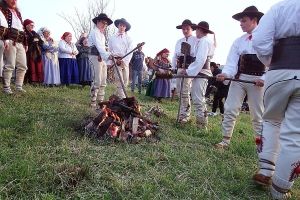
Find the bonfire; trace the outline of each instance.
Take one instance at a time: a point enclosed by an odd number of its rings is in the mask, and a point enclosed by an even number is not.
[[[89,136],[101,141],[108,137],[118,141],[129,142],[133,142],[135,143],[141,140],[142,138],[155,137],[157,138],[158,124],[157,122],[153,122],[145,117],[141,113],[141,106],[135,97],[132,97],[121,99],[114,95],[110,96],[109,101],[99,103],[100,107],[96,116],[85,126],[85,130],[89,133]]]

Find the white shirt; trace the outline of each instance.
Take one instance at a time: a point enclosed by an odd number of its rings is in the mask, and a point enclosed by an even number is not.
[[[113,35],[109,40],[109,49],[111,53],[115,56],[122,57],[134,49],[133,43],[131,38],[125,33],[121,36],[120,37],[118,32],[117,34]],[[131,53],[123,59],[124,62],[126,66],[128,66],[132,56],[132,53]]]
[[[98,27],[94,27],[93,31],[92,29],[91,31],[88,38],[88,46],[90,47],[92,46],[96,46],[97,49],[100,54],[101,57],[106,63],[111,53],[106,51],[105,48],[105,37],[103,33],[102,33]]]
[[[253,46],[257,52],[259,59],[267,66],[269,65],[272,57],[274,41],[278,39],[293,36],[300,36],[300,0],[286,0],[278,3],[272,6],[268,12],[261,18],[259,24],[253,32]]]
[[[10,10],[12,14],[12,23],[11,27],[16,29],[20,31],[24,31],[22,22],[21,21],[17,15],[16,11],[15,13],[14,10],[10,9]]]
[[[253,37],[251,41],[249,38],[247,38],[251,35],[247,33],[243,35],[235,40],[232,45],[228,55],[227,57],[226,64],[225,63],[223,70],[222,68],[222,73],[226,73],[228,77],[228,78],[232,78],[237,74],[238,70],[238,63],[240,55],[245,54],[256,54],[256,52],[254,48],[252,47]],[[264,80],[265,78],[265,73],[260,79]],[[227,80],[224,84],[228,84]]]
[[[58,45],[59,49],[58,54],[58,58],[71,58],[76,59],[76,55],[71,55],[74,50],[78,55],[78,51],[74,43],[69,44],[64,40],[60,40],[59,44]]]
[[[213,57],[215,49],[213,41],[208,38],[207,36],[203,36],[198,42],[198,44],[196,43],[195,53],[196,59],[193,63],[191,63],[186,71],[189,76],[194,76],[198,74],[200,72],[209,76],[212,76],[211,70],[209,69],[202,69],[206,61],[208,56]]]
[[[8,24],[6,19],[3,13],[0,11],[0,26],[7,28],[8,28]]]
[[[187,42],[185,37],[178,40],[175,46],[175,50],[172,58],[172,69],[175,69],[176,67],[177,59],[179,56],[183,56],[184,54],[181,53],[181,44],[182,42],[186,42],[191,45],[190,56],[195,57],[195,47],[196,43],[198,40],[198,38],[194,36],[189,36]]]

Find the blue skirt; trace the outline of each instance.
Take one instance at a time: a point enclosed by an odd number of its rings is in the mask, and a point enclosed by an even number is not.
[[[80,83],[85,82],[89,83],[92,82],[92,70],[89,64],[89,59],[86,57],[82,58],[81,58],[77,60],[77,62],[79,70],[79,79]]]
[[[156,78],[155,81],[154,89],[154,93],[153,96],[157,98],[170,98],[171,96],[171,83],[170,79],[166,79]]]
[[[79,75],[77,63],[76,59],[68,58],[59,58],[60,74],[61,84],[79,84]]]

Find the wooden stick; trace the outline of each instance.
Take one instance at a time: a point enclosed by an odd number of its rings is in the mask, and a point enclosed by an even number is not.
[[[167,74],[156,74],[156,77],[159,78],[165,79],[180,78],[199,78],[212,79],[216,79],[216,77],[214,76],[208,77],[210,76],[202,76],[198,75],[194,76],[183,75]],[[256,84],[256,82],[252,81],[237,79],[229,78],[225,78],[225,80],[227,80],[246,83]]]
[[[141,44],[139,45],[133,49],[125,55],[119,59],[121,59],[121,60],[130,54],[134,51],[137,50],[137,49],[145,44],[145,42],[141,42],[143,43],[139,43]],[[111,66],[113,67],[115,64],[115,63]]]
[[[123,80],[119,71],[116,63],[115,58],[112,58],[114,65],[112,65],[116,67],[115,68],[116,71],[120,82],[124,93],[126,98],[128,98],[128,95],[124,84]]]

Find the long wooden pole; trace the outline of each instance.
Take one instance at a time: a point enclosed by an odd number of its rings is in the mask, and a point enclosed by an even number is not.
[[[210,76],[212,77],[206,76],[202,76],[198,75],[194,76],[183,75],[167,74],[157,74],[156,77],[159,78],[165,79],[180,78],[197,78],[212,79],[216,79],[216,76]],[[227,80],[246,83],[256,84],[256,82],[252,81],[244,80],[240,79],[226,78],[224,79]]]

